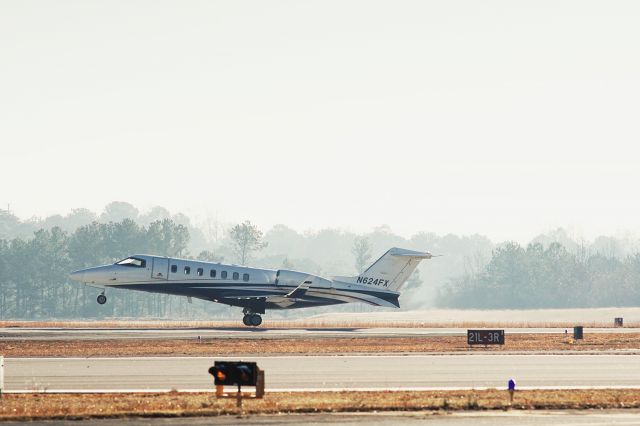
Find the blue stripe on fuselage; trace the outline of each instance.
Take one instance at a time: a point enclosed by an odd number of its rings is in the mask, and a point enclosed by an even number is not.
[[[217,300],[224,303],[223,299],[243,297],[243,294],[251,293],[247,297],[285,296],[296,286],[279,286],[269,283],[255,283],[239,284],[235,282],[206,282],[198,281],[160,282],[154,281],[141,283],[119,284],[113,287],[133,290],[193,297],[208,300]],[[370,303],[368,299],[357,297],[352,293],[357,293],[382,299],[397,306],[398,295],[393,293],[359,289],[348,289],[348,290],[316,288],[311,287],[308,292],[302,299],[313,306],[326,305],[346,302],[335,297],[344,298]],[[303,302],[295,302],[296,306]]]

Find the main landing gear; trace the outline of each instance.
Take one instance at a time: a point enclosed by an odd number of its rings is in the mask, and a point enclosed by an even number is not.
[[[107,300],[107,298],[104,293],[101,293],[97,298],[97,303],[101,305],[105,304]]]
[[[252,312],[246,309],[243,310],[244,315],[243,320],[244,325],[256,327],[261,325],[262,321],[262,319],[260,315]]]

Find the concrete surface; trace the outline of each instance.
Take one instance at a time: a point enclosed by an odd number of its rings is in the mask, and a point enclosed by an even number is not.
[[[97,340],[120,339],[195,339],[199,336],[208,339],[215,338],[254,339],[277,338],[318,338],[341,337],[355,338],[362,337],[422,337],[445,336],[466,336],[467,328],[314,328],[302,329],[258,328],[238,327],[240,328],[168,328],[164,329],[130,328],[103,329],[69,328],[0,328],[0,340]],[[506,334],[547,333],[564,334],[565,328],[504,328]],[[640,333],[640,328],[584,328],[585,336],[591,333]],[[570,336],[574,330],[568,329]]]
[[[504,388],[509,378],[514,378],[520,388],[640,387],[640,355],[505,355],[501,354],[481,355],[435,355],[327,356],[289,356],[245,357],[244,361],[256,361],[266,372],[267,390],[376,389],[397,389]],[[33,358],[5,358],[5,391],[62,390],[211,390],[213,381],[206,371],[215,359],[238,359],[233,357],[216,357],[213,353],[211,357]]]
[[[119,426],[123,424],[134,426],[152,426],[221,425],[326,425],[364,424],[382,426],[394,426],[400,424],[422,424],[434,426],[488,426],[519,425],[532,426],[536,425],[549,426],[569,425],[582,426],[594,426],[617,425],[621,426],[640,425],[640,410],[614,410],[514,411],[464,412],[447,413],[419,412],[400,413],[396,412],[365,413],[311,414],[248,416],[191,417],[181,418],[125,418],[98,420],[61,420],[28,422],[34,426],[83,426],[87,425],[104,426]],[[23,426],[22,422],[2,422],[3,426]]]

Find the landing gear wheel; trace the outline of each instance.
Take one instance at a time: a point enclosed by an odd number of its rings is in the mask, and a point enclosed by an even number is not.
[[[262,319],[260,315],[256,314],[251,314],[249,319],[250,325],[256,327],[262,324]]]
[[[250,315],[244,315],[243,320],[244,325],[247,326],[251,326],[250,319]]]
[[[97,303],[102,305],[106,303],[107,299],[107,298],[104,294],[100,294],[97,298]]]

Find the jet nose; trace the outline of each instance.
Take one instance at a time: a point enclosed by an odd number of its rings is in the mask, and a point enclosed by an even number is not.
[[[71,273],[69,276],[70,279],[76,281],[80,282],[84,282],[84,270],[79,270]]]

